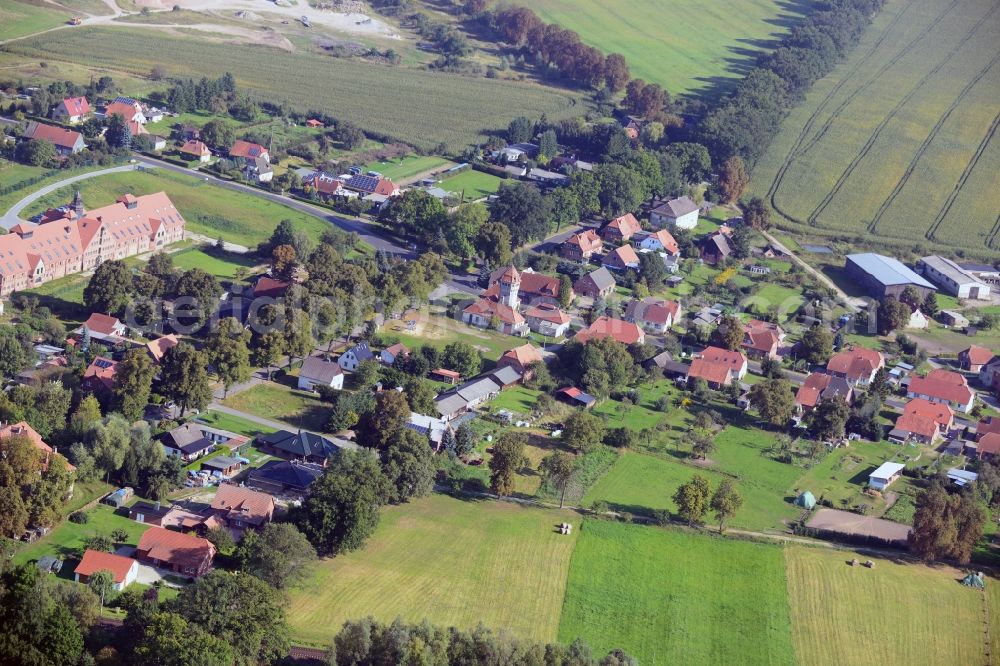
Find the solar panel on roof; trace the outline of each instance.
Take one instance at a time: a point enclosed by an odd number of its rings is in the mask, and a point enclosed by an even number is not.
[[[104,359],[95,359],[95,365],[102,369],[106,369],[112,366],[114,362]]]

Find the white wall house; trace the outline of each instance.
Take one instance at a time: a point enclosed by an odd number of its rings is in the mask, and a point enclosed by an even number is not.
[[[686,196],[682,196],[659,205],[650,211],[650,223],[656,227],[668,226],[683,229],[692,229],[697,225],[699,208],[693,200]]]
[[[300,370],[297,385],[300,390],[315,391],[318,386],[327,386],[339,390],[343,388],[344,378],[343,370],[337,362],[327,361],[319,357],[312,356],[305,359]]]
[[[338,363],[343,370],[348,371],[355,371],[361,363],[374,358],[374,356],[369,347],[367,342],[362,342],[346,351],[339,357]]]

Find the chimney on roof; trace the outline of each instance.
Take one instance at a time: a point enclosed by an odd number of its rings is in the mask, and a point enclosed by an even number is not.
[[[82,218],[85,211],[81,193],[78,188],[75,193],[74,199],[72,204],[73,210],[77,218]]]

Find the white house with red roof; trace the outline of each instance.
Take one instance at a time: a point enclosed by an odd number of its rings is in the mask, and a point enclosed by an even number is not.
[[[110,553],[90,549],[86,549],[80,562],[74,571],[74,581],[86,584],[90,577],[99,571],[109,571],[112,576],[114,589],[120,592],[137,580],[139,565],[138,561],[132,558]]]
[[[898,417],[895,424],[888,437],[892,441],[903,443],[914,441],[926,444],[933,444],[942,436],[948,433],[954,423],[954,413],[948,405],[934,402],[920,398],[914,398],[905,405],[903,414]]]
[[[744,337],[741,345],[747,355],[753,358],[763,359],[768,358],[775,359],[779,358],[779,348],[785,337],[785,333],[781,326],[775,323],[751,319],[744,326]]]
[[[885,364],[884,356],[880,352],[859,346],[856,346],[840,352],[832,356],[827,364],[827,372],[835,376],[843,377],[853,386],[866,386],[870,383],[878,369],[883,368]]]
[[[212,155],[211,151],[205,143],[199,140],[191,139],[187,141],[178,149],[180,153],[188,155],[192,158],[197,160],[202,163],[206,163],[211,160]]]
[[[531,330],[542,335],[557,338],[564,336],[571,323],[571,317],[554,304],[548,303],[542,303],[529,307],[524,314],[528,325]]]
[[[639,247],[645,250],[663,252],[671,256],[679,256],[680,252],[678,243],[671,233],[667,229],[662,229],[649,234],[639,242]]]
[[[52,447],[43,441],[42,437],[25,421],[21,421],[16,423],[0,424],[0,444],[7,439],[14,437],[24,437],[28,439],[37,450],[41,453],[42,459],[42,470],[47,471],[53,457],[58,455]],[[76,469],[68,463],[67,466],[71,469]]]
[[[522,336],[527,334],[528,328],[525,318],[518,312],[520,301],[519,293],[522,274],[513,266],[509,266],[494,273],[496,281],[478,300],[463,310],[463,321],[470,325],[482,328],[493,328],[505,334]]]
[[[611,338],[626,345],[638,343],[642,344],[645,340],[644,332],[637,324],[606,316],[601,316],[586,329],[582,330],[573,339],[586,344],[587,340]]]
[[[714,346],[709,346],[695,356],[707,362],[723,364],[732,371],[734,379],[741,379],[745,376],[748,369],[748,359],[742,352],[729,350]]]
[[[137,101],[131,98],[123,97],[118,97],[106,106],[105,111],[105,117],[109,118],[113,115],[118,115],[124,118],[127,122],[130,121],[144,125],[147,121],[142,109],[142,105]]]
[[[35,287],[51,280],[93,269],[108,259],[122,259],[142,253],[156,251],[183,239],[185,221],[164,192],[137,197],[127,194],[122,196],[113,204],[90,211],[85,211],[79,193],[71,206],[46,211],[37,225],[22,223],[12,228],[11,233],[0,236],[0,296]]]
[[[64,99],[53,107],[51,113],[51,117],[55,120],[68,124],[77,124],[84,121],[92,112],[88,99],[84,96],[74,97]]]
[[[661,334],[670,329],[681,317],[681,306],[677,301],[662,299],[654,297],[648,297],[641,300],[632,300],[626,307],[624,315],[625,320],[638,324],[645,330]]]
[[[76,332],[79,335],[89,335],[92,340],[104,341],[109,340],[116,343],[127,336],[127,326],[117,318],[103,313],[94,312]]]
[[[57,156],[64,157],[81,152],[87,147],[82,136],[79,132],[30,120],[21,136],[21,140],[41,140],[54,144]]]
[[[975,399],[975,393],[968,385],[966,378],[958,373],[942,369],[933,369],[925,377],[915,376],[911,378],[907,391],[907,398],[922,398],[931,402],[948,405],[955,410],[966,414],[972,410]]]
[[[512,270],[516,272],[518,281],[517,292],[519,305],[531,305],[539,303],[557,304],[560,302],[561,284],[559,279],[545,274],[535,272],[530,268],[517,272],[515,267],[511,265],[497,269],[490,276],[488,289],[480,295],[489,298],[499,298],[501,278],[508,276]],[[571,288],[570,299],[574,296]]]
[[[702,379],[711,387],[717,389],[732,384],[734,377],[733,369],[727,364],[708,360],[701,358],[693,358],[689,367],[687,375],[688,382],[697,379]]]

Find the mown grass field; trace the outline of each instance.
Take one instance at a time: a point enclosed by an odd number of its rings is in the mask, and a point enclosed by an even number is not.
[[[160,34],[152,41],[146,30],[121,27],[83,27],[62,33],[59,40],[31,37],[8,46],[17,54],[31,59],[70,62],[137,75],[147,75],[154,65],[168,64],[171,76],[214,77],[230,71],[239,83],[271,99],[285,100],[300,109],[321,109],[334,116],[352,120],[367,130],[387,135],[423,148],[432,148],[441,142],[456,150],[476,141],[484,131],[504,129],[515,116],[538,117],[545,113],[550,120],[585,112],[581,99],[574,93],[528,83],[509,82],[338,59],[303,51],[292,53],[262,47],[215,43]],[[114,43],[114,50],[103,46]]]
[[[529,4],[542,18],[577,32],[583,41],[606,52],[618,52],[625,56],[633,76],[661,84],[674,94],[697,92],[742,75],[767,43],[780,37],[811,3],[807,2],[787,3],[774,0],[738,0],[722,3],[693,0],[633,0],[625,4],[604,2],[597,0],[537,0]]]
[[[185,271],[195,268],[199,268],[221,279],[232,279],[239,269],[248,270],[253,268],[258,262],[244,256],[233,253],[227,253],[223,255],[208,252],[204,249],[195,247],[171,254],[175,268]]]
[[[598,654],[619,647],[636,657],[641,664],[795,664],[782,551],[780,547],[711,537],[672,530],[586,519],[574,550],[558,637],[567,643],[581,636]]]
[[[867,664],[916,665],[995,663],[984,652],[983,594],[960,585],[957,581],[965,574],[950,567],[933,567],[878,558],[874,568],[852,567],[845,562],[855,555],[849,552],[833,552],[823,549],[790,546],[785,549],[789,596],[796,660],[804,666]],[[1000,632],[1000,620],[994,609],[999,598],[996,579],[988,579],[987,588],[990,599],[991,636]]]
[[[313,394],[293,389],[272,382],[258,384],[242,392],[229,396],[222,401],[227,407],[252,414],[256,414],[287,423],[291,426],[320,431],[324,430],[329,416],[328,405]]]
[[[71,13],[65,10],[60,10],[54,6],[46,6],[14,0],[9,0],[0,7],[0,40],[12,39],[36,33],[65,24],[69,20]]]
[[[317,218],[265,199],[215,186],[190,176],[160,169],[148,169],[141,171],[119,172],[84,180],[53,192],[34,202],[22,215],[27,217],[72,200],[75,189],[79,188],[87,208],[96,208],[113,203],[117,197],[129,192],[139,196],[164,190],[187,221],[186,230],[213,238],[221,237],[230,242],[254,248],[260,242],[267,239],[281,221],[287,219],[316,239],[329,228],[329,224]]]
[[[419,175],[429,171],[443,169],[453,165],[449,160],[436,156],[409,155],[401,159],[381,162],[373,162],[365,165],[364,169],[377,171],[398,184],[412,179]]]
[[[952,2],[890,0],[850,57],[817,85],[784,121],[783,130],[753,171],[754,189],[770,198],[781,226],[810,235],[828,235],[848,240],[855,238],[911,246],[914,241],[990,254],[1000,253],[1000,138],[1000,111],[1000,6],[989,0],[956,0]]]
[[[242,418],[216,411],[208,410],[198,416],[197,420],[210,426],[243,435],[249,437],[254,437],[261,433],[268,434],[276,431],[273,429]]]
[[[87,511],[90,518],[88,524],[78,524],[65,520],[43,538],[18,550],[15,555],[15,562],[20,563],[31,561],[47,555],[52,555],[64,558],[78,558],[83,552],[85,539],[97,534],[109,535],[114,529],[123,528],[129,533],[128,544],[135,545],[140,537],[150,526],[130,520],[127,515],[117,514],[112,507],[102,504]]]
[[[554,526],[564,520],[579,526],[577,514],[528,508],[506,503],[463,501],[440,494],[384,509],[378,530],[362,550],[320,562],[313,579],[291,594],[288,618],[296,639],[326,646],[344,620],[371,615],[388,623],[397,617],[418,622],[425,618],[434,623],[471,629],[480,622],[495,629],[506,629],[519,636],[548,641],[556,638],[570,560],[578,530],[569,536],[560,535]]]
[[[465,200],[476,200],[496,193],[502,183],[503,179],[488,173],[468,169],[446,179],[439,185],[444,189],[457,194],[464,192]]]

